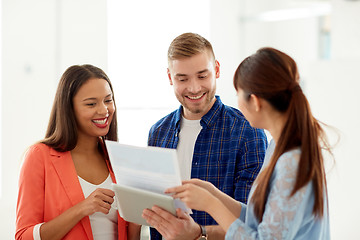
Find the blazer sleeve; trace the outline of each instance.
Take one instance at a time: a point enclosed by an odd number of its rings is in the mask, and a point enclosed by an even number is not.
[[[22,167],[21,167],[19,179],[19,187],[17,204],[16,215],[16,227],[15,240],[25,239],[23,240],[33,239],[33,230],[34,226],[44,221],[44,202],[45,172],[45,160],[46,154],[44,153],[44,149],[40,149],[39,145],[35,145],[30,147],[25,155]]]

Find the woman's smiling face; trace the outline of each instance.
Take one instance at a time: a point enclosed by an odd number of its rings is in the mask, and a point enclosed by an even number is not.
[[[92,78],[82,85],[79,90],[76,94],[73,99],[73,104],[78,130],[78,135],[86,135],[91,137],[95,137],[104,136],[108,133],[113,116],[115,111],[115,107],[113,99],[113,95],[110,87],[107,81],[103,79]]]

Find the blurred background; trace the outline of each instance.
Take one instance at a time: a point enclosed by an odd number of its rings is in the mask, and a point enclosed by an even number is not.
[[[360,195],[355,185],[359,183],[360,155],[359,147],[360,97],[358,91],[360,84],[359,70],[360,66],[360,1],[351,0],[194,0],[42,0],[1,0],[0,63],[0,239],[14,239],[18,176],[23,153],[28,146],[44,137],[57,84],[63,72],[71,65],[88,63],[98,66],[107,72],[114,86],[119,126],[119,141],[124,143],[145,146],[150,126],[163,116],[179,106],[167,78],[167,48],[174,37],[185,32],[196,32],[207,38],[213,45],[216,57],[220,63],[221,75],[217,82],[217,93],[225,104],[236,107],[236,93],[232,85],[233,73],[240,62],[261,47],[270,46],[286,52],[297,61],[301,78],[301,84],[310,102],[314,115],[320,120],[336,128],[328,131],[331,142],[337,144],[334,150],[335,160],[327,157],[331,234],[333,239],[360,239],[360,233],[357,229],[357,218],[360,214]]]

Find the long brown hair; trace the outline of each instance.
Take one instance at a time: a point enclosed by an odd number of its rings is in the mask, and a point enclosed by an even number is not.
[[[292,196],[305,185],[311,181],[313,185],[313,190],[315,197],[313,212],[314,215],[322,218],[324,209],[324,194],[326,194],[326,183],[324,165],[321,151],[322,145],[329,150],[329,146],[324,132],[319,123],[312,115],[309,104],[299,85],[299,76],[296,63],[290,56],[278,50],[271,48],[263,48],[258,50],[255,54],[247,58],[240,64],[235,73],[234,78],[234,86],[237,91],[239,87],[249,96],[253,94],[267,101],[278,111],[287,114],[287,120],[277,143],[269,164],[259,175],[255,183],[256,188],[252,197],[252,201],[254,205],[254,212],[260,223],[264,214],[269,188],[269,182],[278,159],[284,153],[295,148],[300,147],[301,153],[295,185],[290,196]]]
[[[82,85],[92,78],[97,78],[106,80],[110,87],[113,97],[115,108],[116,108],[113,90],[110,80],[103,70],[97,67],[88,64],[86,65],[75,65],[68,68],[63,74],[59,82],[56,93],[45,138],[41,142],[61,152],[69,151],[74,149],[77,143],[78,137],[78,130],[73,107],[73,98],[76,94]],[[104,138],[110,140],[117,141],[117,120],[116,113],[115,111],[108,133]]]

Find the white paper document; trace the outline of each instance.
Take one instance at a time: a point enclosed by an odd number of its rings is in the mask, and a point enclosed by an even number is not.
[[[181,181],[180,172],[175,149],[171,149],[156,147],[141,147],[122,144],[113,141],[105,140],[105,142],[109,156],[110,162],[114,172],[117,184],[149,191],[160,194],[164,194],[165,189],[172,187],[181,185]],[[176,208],[180,208],[189,213],[192,211],[186,207],[181,201],[177,200],[175,202]]]

